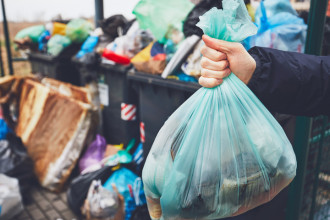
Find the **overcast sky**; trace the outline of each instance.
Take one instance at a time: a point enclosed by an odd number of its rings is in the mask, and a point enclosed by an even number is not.
[[[5,0],[6,11],[7,19],[11,21],[35,21],[39,20],[46,21],[59,14],[61,14],[64,19],[70,18],[85,17],[89,17],[94,16],[95,10],[94,4],[95,0]],[[133,18],[132,11],[138,0],[104,0],[104,16],[108,17],[115,14],[122,14],[128,18]],[[0,20],[2,20],[2,10],[1,12],[1,16]]]

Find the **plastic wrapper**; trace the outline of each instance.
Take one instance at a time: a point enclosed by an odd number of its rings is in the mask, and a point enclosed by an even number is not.
[[[23,205],[21,196],[19,190],[18,180],[14,178],[7,177],[6,175],[2,174],[0,174],[0,219],[3,220],[8,220],[12,219],[21,212],[23,211]]]
[[[142,175],[150,214],[153,219],[216,219],[239,215],[270,200],[292,181],[296,172],[296,159],[291,145],[282,128],[264,106],[242,81],[237,78],[234,74],[230,74],[221,85],[211,89],[201,88],[176,110],[169,118],[159,132],[154,142],[145,164]],[[212,9],[201,17],[198,26],[202,28],[203,32],[211,37],[228,41],[238,42],[257,32],[256,27],[251,21],[243,1],[239,0],[223,0],[223,10]]]
[[[49,39],[47,43],[47,52],[52,55],[55,56],[59,55],[62,51],[72,43],[70,39],[68,37],[60,35],[55,35]]]
[[[66,36],[69,37],[72,42],[77,43],[81,43],[85,41],[89,35],[89,34],[92,30],[92,24],[89,22],[83,19],[73,19],[67,24],[66,31]]]

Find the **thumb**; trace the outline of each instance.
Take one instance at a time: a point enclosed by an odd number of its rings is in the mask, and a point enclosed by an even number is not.
[[[206,46],[207,46],[213,49],[227,54],[234,50],[235,46],[235,43],[230,42],[213,38],[210,37],[206,35],[203,35],[202,38]]]

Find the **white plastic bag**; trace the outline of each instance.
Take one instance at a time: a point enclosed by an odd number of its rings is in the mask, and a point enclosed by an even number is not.
[[[18,180],[15,178],[11,178],[3,174],[0,174],[0,219],[3,220],[11,219],[16,215],[20,213],[23,209],[22,199],[20,194]]]

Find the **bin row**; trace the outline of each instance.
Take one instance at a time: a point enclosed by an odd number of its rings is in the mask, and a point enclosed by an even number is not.
[[[131,66],[127,66],[107,64],[103,64],[96,66],[88,66],[70,59],[54,59],[48,55],[34,54],[30,54],[29,57],[33,73],[41,73],[45,76],[65,81],[77,85],[83,85],[91,81],[98,81],[100,99],[102,106],[102,119],[103,133],[109,144],[117,144],[124,143],[125,145],[133,138],[139,140],[143,143],[144,155],[146,157],[159,130],[170,115],[186,100],[196,91],[200,88],[199,84],[191,82],[187,82],[171,79],[164,79],[157,75],[153,75],[134,71]]]

